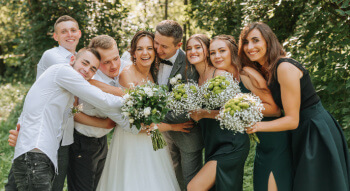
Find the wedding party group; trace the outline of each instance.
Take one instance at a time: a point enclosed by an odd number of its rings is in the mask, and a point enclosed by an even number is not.
[[[99,35],[91,39],[88,46],[77,51],[76,47],[82,35],[77,20],[67,15],[58,18],[54,25],[53,37],[58,46],[45,51],[38,64],[36,79],[26,96],[16,129],[10,131],[9,144],[15,148],[12,166],[8,175],[8,182],[5,187],[5,191],[63,191],[66,178],[68,191],[200,191],[204,190],[227,191],[243,191],[244,168],[251,144],[257,142],[252,183],[255,191],[350,191],[350,161],[347,143],[340,125],[324,107],[312,84],[310,74],[301,63],[289,57],[271,28],[266,23],[256,22],[244,26],[237,41],[233,36],[223,34],[210,38],[203,34],[194,34],[183,43],[183,30],[180,24],[172,20],[164,20],[157,24],[154,32],[139,30],[133,37],[127,51],[121,58],[116,40],[109,35]],[[113,135],[109,145],[106,137],[114,128]]]

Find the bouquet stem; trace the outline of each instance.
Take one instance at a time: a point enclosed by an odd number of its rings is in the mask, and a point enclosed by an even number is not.
[[[168,145],[167,144],[164,138],[158,129],[156,129],[152,131],[151,132],[152,143],[154,151],[158,151],[156,150],[161,149]]]
[[[249,134],[249,137],[251,141],[256,141],[254,142],[260,143],[260,141],[256,134],[257,133],[252,133],[254,134]]]

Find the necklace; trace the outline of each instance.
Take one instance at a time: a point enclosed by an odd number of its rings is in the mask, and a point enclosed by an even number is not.
[[[137,65],[135,65],[137,71],[140,75],[143,82],[143,80],[148,81],[149,79],[149,73],[150,73],[148,70],[146,77],[143,76],[146,76],[142,73]]]

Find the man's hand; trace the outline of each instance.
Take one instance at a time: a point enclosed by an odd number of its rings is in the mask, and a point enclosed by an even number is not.
[[[109,118],[105,118],[107,119],[104,119],[105,124],[105,128],[107,129],[111,129],[115,127],[116,125],[116,123],[112,120]]]
[[[10,130],[9,133],[10,133],[8,141],[10,146],[11,146],[15,147],[16,145],[18,135],[20,128],[20,124],[17,124],[17,129],[15,130]]]
[[[194,126],[194,122],[192,121],[188,121],[188,122],[177,124],[168,124],[171,126],[171,130],[174,131],[178,131],[188,133],[189,133],[191,132],[187,129],[195,127]]]

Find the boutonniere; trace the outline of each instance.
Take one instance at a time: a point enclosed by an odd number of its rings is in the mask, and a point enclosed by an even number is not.
[[[74,116],[74,115],[83,111],[83,103],[80,104],[76,106],[73,106],[71,109],[71,115]]]
[[[180,74],[176,74],[178,75],[174,75],[176,76],[170,79],[170,84],[174,86],[175,85],[178,83],[181,83],[182,77],[182,75]]]

